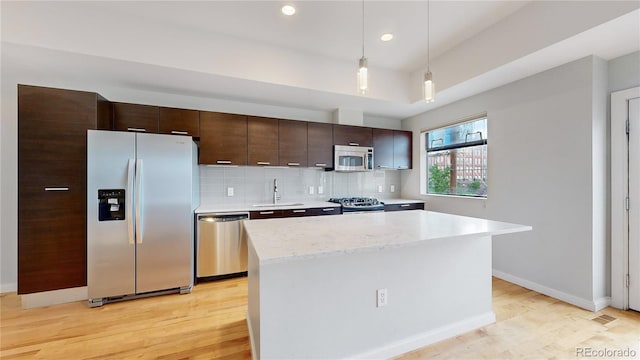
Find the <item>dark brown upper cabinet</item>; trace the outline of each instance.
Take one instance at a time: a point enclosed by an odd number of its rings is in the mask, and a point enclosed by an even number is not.
[[[97,93],[18,85],[18,294],[24,294],[86,286],[86,206],[87,202],[86,181],[86,156],[87,130],[94,129],[110,130],[111,126],[111,104]]]
[[[112,130],[113,126],[113,104],[109,101],[98,94],[97,95],[97,130]]]
[[[308,166],[312,167],[333,168],[333,158],[334,154],[333,149],[333,124],[325,123],[310,122],[307,124],[308,130],[307,136],[308,160]]]
[[[247,116],[243,115],[200,111],[200,141],[199,164],[216,164],[247,165]]]
[[[158,133],[159,129],[159,107],[155,106],[124,103],[113,103],[113,130],[154,133]]]
[[[386,129],[372,129],[374,156],[374,169],[394,169],[394,131]]]
[[[412,132],[406,131],[383,129],[373,129],[374,165],[374,169],[412,169]]]
[[[413,134],[409,131],[381,129],[373,129],[373,161],[375,169],[411,169],[411,156],[413,140]]]
[[[393,130],[393,164],[394,168],[399,169],[412,169],[412,154],[413,148],[412,144],[413,134],[411,131],[405,131]]]
[[[359,146],[372,147],[372,129],[368,127],[352,126],[347,125],[343,125],[333,124],[333,145],[346,145]]]
[[[191,136],[197,138],[199,137],[199,111],[195,110],[179,109],[173,108],[159,107],[159,133],[165,134],[182,135]]]
[[[279,136],[278,123],[279,119],[261,117],[248,116],[248,146],[247,150],[248,156],[248,165],[274,166],[278,165],[278,140]]]
[[[307,167],[307,137],[308,135],[307,122],[291,120],[279,120],[279,164],[282,166],[286,166]]]

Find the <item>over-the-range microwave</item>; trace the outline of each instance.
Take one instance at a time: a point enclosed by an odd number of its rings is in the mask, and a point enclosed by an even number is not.
[[[334,145],[334,170],[337,171],[347,172],[368,171],[373,171],[373,147],[352,146]]]

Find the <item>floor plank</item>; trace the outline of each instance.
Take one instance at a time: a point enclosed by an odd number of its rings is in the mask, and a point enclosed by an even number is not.
[[[196,286],[190,295],[170,295],[111,304],[98,308],[88,309],[85,301],[27,310],[21,309],[19,296],[14,293],[0,295],[0,358],[5,359],[204,359],[245,360],[252,359],[245,320],[247,307],[247,278],[237,278],[217,282],[203,283]],[[497,322],[485,327],[406,354],[397,358],[402,360],[423,359],[576,359],[577,348],[634,350],[640,358],[640,313],[607,308],[596,314],[498,279],[493,279],[493,299]],[[605,314],[615,319],[603,318],[591,320]]]

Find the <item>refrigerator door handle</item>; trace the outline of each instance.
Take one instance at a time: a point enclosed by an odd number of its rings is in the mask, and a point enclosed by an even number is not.
[[[126,209],[127,213],[126,216],[127,220],[128,236],[128,240],[129,244],[134,244],[134,230],[133,207],[133,194],[134,186],[135,164],[135,159],[129,159],[128,164],[127,180],[126,197]]]
[[[135,205],[136,209],[136,243],[141,244],[143,240],[143,230],[142,191],[141,185],[142,181],[143,171],[143,160],[139,158],[136,162],[136,187],[135,185],[136,193]]]

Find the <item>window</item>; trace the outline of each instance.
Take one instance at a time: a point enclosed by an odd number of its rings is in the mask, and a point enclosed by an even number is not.
[[[483,116],[474,119],[446,127],[431,130],[423,132],[421,138],[424,145],[422,164],[423,164],[423,181],[422,192],[426,194],[433,194],[481,197],[487,197],[487,117]]]

